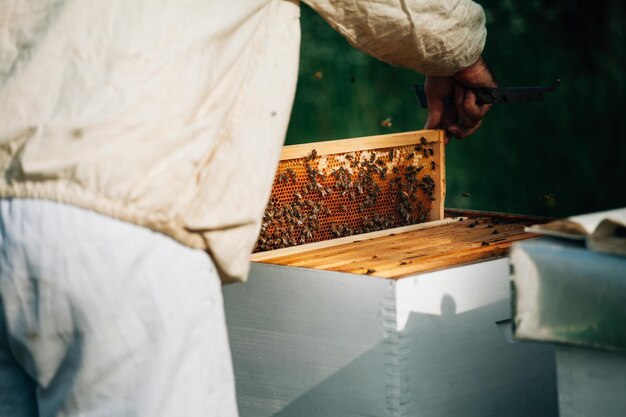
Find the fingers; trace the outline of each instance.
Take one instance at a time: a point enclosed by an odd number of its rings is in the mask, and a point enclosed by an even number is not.
[[[456,84],[454,91],[454,100],[455,106],[458,116],[458,123],[453,123],[448,126],[448,131],[454,136],[461,138],[465,138],[476,132],[480,127],[482,123],[482,119],[490,109],[491,105],[477,105],[475,92],[466,89],[461,85]]]
[[[432,129],[441,128],[444,118],[446,112],[444,99],[452,92],[455,82],[451,77],[431,76],[427,76],[425,80],[425,92],[428,103],[428,115],[425,128]]]
[[[429,111],[426,123],[424,129],[443,129],[445,133],[444,141],[446,145],[450,141],[451,137],[448,131],[448,127],[457,121],[458,116],[455,108],[446,108],[443,100],[434,99],[434,100],[429,101]]]
[[[435,129],[440,127],[443,121],[445,111],[445,107],[443,99],[428,99],[428,114],[425,126],[425,129]]]
[[[478,122],[472,127],[470,128],[456,124],[449,126],[448,130],[451,135],[459,138],[464,139],[473,134],[479,129],[482,124],[482,120]]]

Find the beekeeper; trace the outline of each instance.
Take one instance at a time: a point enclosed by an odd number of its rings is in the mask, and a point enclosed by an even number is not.
[[[219,282],[245,281],[249,255],[257,236],[288,123],[296,85],[300,39],[298,0],[137,0],[11,0],[0,3],[0,416],[237,416],[235,389]],[[475,105],[475,96],[464,87],[496,85],[480,56],[486,39],[484,10],[471,0],[306,0],[309,5],[354,46],[386,62],[426,74],[430,110],[427,128],[445,127],[451,135],[464,137],[476,131],[488,107]],[[457,111],[444,112],[442,97],[454,92]]]

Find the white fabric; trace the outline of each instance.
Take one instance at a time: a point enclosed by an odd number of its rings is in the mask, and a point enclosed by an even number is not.
[[[210,257],[202,251],[188,248],[161,234],[78,208],[57,203],[33,200],[0,200],[0,417],[103,416],[138,416],[233,417],[237,415],[233,373],[223,310],[220,281]]]
[[[224,281],[244,280],[249,267],[249,256],[259,232],[290,115],[297,80],[300,42],[299,0],[1,0],[0,5],[0,198],[31,197],[65,202],[159,231],[189,246],[210,251]],[[358,48],[392,64],[432,74],[450,74],[478,60],[486,38],[484,10],[472,0],[306,0],[309,5]]]

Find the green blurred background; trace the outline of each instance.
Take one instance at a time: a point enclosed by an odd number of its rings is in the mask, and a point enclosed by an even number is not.
[[[562,82],[557,91],[546,96],[544,102],[494,106],[479,132],[466,140],[455,140],[446,148],[447,190],[446,207],[462,208],[559,217],[617,207],[626,206],[626,165],[625,92],[626,52],[624,28],[626,7],[619,0],[598,0],[591,2],[556,0],[480,0],[487,16],[488,37],[484,55],[502,85],[536,85],[549,84],[559,77]],[[383,63],[353,48],[314,12],[302,4],[302,43],[298,87],[286,144],[331,140],[421,129],[425,123],[426,111],[419,108],[412,90],[412,84],[423,81],[422,75]],[[379,123],[388,118],[392,125],[386,128]]]

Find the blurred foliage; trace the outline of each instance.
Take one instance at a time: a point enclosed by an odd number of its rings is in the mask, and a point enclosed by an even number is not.
[[[626,121],[621,113],[625,106],[626,56],[624,25],[626,7],[618,0],[597,0],[593,2],[570,2],[563,0],[481,0],[487,16],[488,39],[484,55],[502,85],[535,85],[550,84],[557,78],[563,80],[557,92],[547,95],[544,102],[494,106],[479,133],[464,141],[456,140],[446,147],[447,207],[510,212],[560,217],[626,205]],[[422,75],[385,64],[351,47],[314,12],[303,4],[301,61],[297,93],[287,137],[287,144],[355,137],[421,129],[427,112],[419,108],[412,91],[412,84],[423,81]]]

